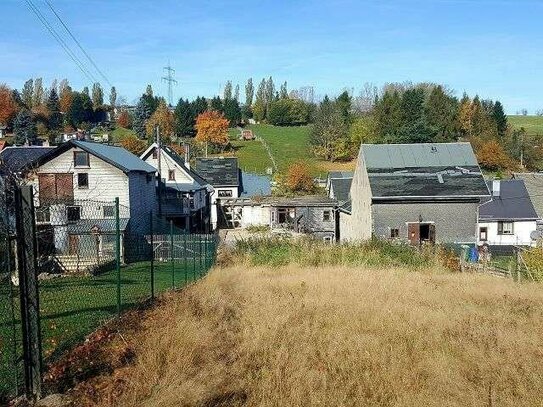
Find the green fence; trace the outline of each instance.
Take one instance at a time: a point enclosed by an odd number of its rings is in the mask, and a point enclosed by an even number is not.
[[[149,300],[167,290],[180,288],[204,276],[214,263],[218,240],[214,234],[187,234],[176,225],[176,221],[159,218],[152,210],[136,216],[117,202],[98,202],[88,201],[72,202],[41,202],[34,208],[36,260],[39,277],[39,320],[41,341],[42,367],[45,372],[48,366],[106,321],[115,317],[125,310]],[[24,387],[19,298],[16,281],[12,282],[16,269],[10,267],[7,239],[0,231],[1,266],[0,271],[0,405],[8,399],[21,393]],[[24,244],[26,237],[17,240],[17,244]]]

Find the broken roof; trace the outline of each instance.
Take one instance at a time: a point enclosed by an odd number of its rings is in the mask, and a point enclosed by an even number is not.
[[[373,199],[424,198],[477,198],[488,196],[489,192],[470,144],[466,143],[423,143],[417,144],[362,145],[361,152],[367,171]]]
[[[480,206],[479,211],[479,218],[481,221],[514,220],[533,220],[540,219],[531,201],[523,180],[514,179],[512,180],[499,181],[500,185],[499,196],[493,196],[485,203]],[[489,180],[488,185],[491,192],[494,186],[493,182]]]
[[[233,157],[216,157],[212,158],[197,158],[196,160],[195,171],[209,183],[213,186],[239,186],[239,171],[237,158]]]

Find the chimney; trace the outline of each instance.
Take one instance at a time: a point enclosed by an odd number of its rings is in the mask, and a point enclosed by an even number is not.
[[[500,180],[493,180],[492,185],[492,196],[495,197],[500,197]]]
[[[185,164],[188,169],[190,169],[190,148],[189,144],[184,144],[185,157],[184,158]]]

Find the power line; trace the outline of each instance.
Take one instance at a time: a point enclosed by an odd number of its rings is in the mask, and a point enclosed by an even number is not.
[[[174,72],[175,74],[175,70],[171,67],[169,62],[168,66],[163,68],[167,73],[167,75],[162,77],[162,81],[167,82],[168,86],[168,102],[170,106],[173,106],[173,97],[172,84],[176,84],[178,83],[173,77]]]
[[[92,82],[97,82],[96,79],[92,73],[86,70],[84,66],[77,56],[73,53],[69,47],[65,42],[48,22],[38,8],[33,4],[32,0],[25,0],[25,1],[32,12],[37,16],[40,21],[48,31],[59,44],[87,78]]]
[[[60,22],[66,31],[77,45],[89,61],[100,75],[108,84],[111,88],[113,86],[105,75],[99,68],[91,57],[85,50],[59,15],[52,5],[49,0],[45,0],[45,1],[51,10]]]

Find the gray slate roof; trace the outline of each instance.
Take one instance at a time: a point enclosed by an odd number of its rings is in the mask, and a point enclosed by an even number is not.
[[[353,178],[354,172],[352,171],[330,171],[328,175],[329,180],[330,179],[341,178]]]
[[[430,144],[422,143],[416,144],[362,145],[362,154],[367,170],[373,198],[391,199],[404,198],[423,198],[428,199],[439,198],[474,198],[488,196],[489,192],[471,147],[469,143],[440,143]]]
[[[241,178],[241,183],[242,189],[241,196],[243,197],[264,196],[271,195],[271,177],[264,175],[255,174],[247,172],[242,171]]]
[[[335,199],[336,199],[340,202],[346,202],[349,198],[350,191],[352,180],[352,178],[331,178],[331,189],[333,193]]]
[[[239,171],[237,158],[233,157],[218,157],[214,158],[197,158],[196,160],[195,171],[209,183],[213,186],[239,186],[240,182],[239,177]]]
[[[98,157],[120,169],[126,173],[134,171],[149,173],[155,173],[156,169],[122,147],[118,147],[105,144],[76,140],[72,140],[64,144],[71,144],[84,150]],[[59,148],[63,147],[62,144]]]
[[[41,157],[54,149],[54,147],[44,147],[29,146],[25,147],[8,147],[0,152],[0,173],[6,175],[4,174],[16,173],[22,170],[23,168],[32,163]]]
[[[523,180],[514,179],[510,180],[500,181],[500,195],[491,197],[488,201],[480,206],[479,211],[479,218],[481,221],[504,220],[531,220],[540,219],[531,201]],[[489,180],[488,185],[492,192],[493,182]]]
[[[530,197],[532,203],[539,217],[543,219],[543,173],[514,173],[512,178],[516,179],[523,180],[526,188]]]

